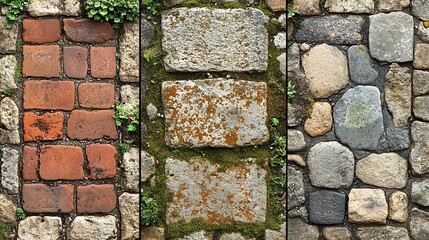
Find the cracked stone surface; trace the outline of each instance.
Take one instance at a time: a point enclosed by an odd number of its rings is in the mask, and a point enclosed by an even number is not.
[[[163,82],[162,87],[162,95],[164,106],[164,112],[166,124],[166,136],[165,140],[168,146],[173,147],[190,147],[188,148],[209,146],[214,147],[231,147],[257,145],[264,143],[269,139],[269,133],[266,125],[267,117],[267,85],[263,83],[238,80],[224,79],[217,79],[196,80],[188,81],[171,81]]]
[[[250,71],[264,71],[267,69],[268,49],[268,34],[264,24],[268,19],[260,10],[252,8],[240,9],[220,9],[198,8],[175,8],[170,10],[162,12],[162,21],[163,37],[162,44],[163,50],[167,52],[164,62],[165,69],[170,72],[179,71],[191,72],[206,71],[231,71],[235,72]]]
[[[254,164],[245,164],[237,166],[226,167],[225,172],[218,172],[219,165],[215,164],[214,165],[203,159],[197,158],[192,159],[191,162],[182,161],[167,157],[165,170],[167,175],[167,192],[172,196],[172,200],[167,205],[167,224],[177,222],[182,219],[186,221],[199,217],[204,219],[213,224],[225,222],[226,223],[236,221],[251,223],[263,222],[266,220],[267,190],[265,179],[267,172]],[[247,159],[248,163],[253,159]]]

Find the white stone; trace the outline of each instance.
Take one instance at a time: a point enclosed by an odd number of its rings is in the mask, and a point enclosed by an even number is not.
[[[2,150],[2,155],[1,162],[2,160],[1,171],[1,181],[3,188],[4,188],[15,194],[19,193],[19,171],[18,167],[19,163],[19,152],[16,150],[8,147],[4,147]]]
[[[139,50],[138,52],[139,46],[139,21],[128,23],[124,23],[123,28],[124,33],[121,35],[119,45],[121,62],[119,75],[122,82],[139,82],[139,66],[140,68],[139,59]]]
[[[131,85],[125,85],[121,86],[121,104],[124,109],[129,110],[135,109],[138,105],[139,107],[139,88]]]
[[[30,216],[25,219],[19,222],[18,229],[18,240],[55,240],[62,239],[63,235],[62,225],[62,221],[60,217],[56,217],[44,216],[45,217],[37,216]]]
[[[86,240],[90,239],[105,240],[112,240],[117,238],[117,230],[116,223],[117,219],[113,216],[110,215],[106,216],[77,216],[73,221],[67,231],[68,240]]]
[[[139,194],[123,193],[119,198],[119,209],[121,216],[121,240],[133,240],[139,238]]]
[[[19,110],[14,101],[10,98],[7,97],[0,101],[0,124],[1,124],[7,128],[5,129],[14,130],[18,130],[19,126]]]
[[[77,16],[81,13],[80,8],[80,4],[79,0],[31,0],[26,10],[30,15],[34,17],[47,16],[56,16],[60,15],[71,16]]]
[[[122,186],[125,191],[135,192],[139,192],[139,149],[134,147],[131,147],[129,151],[124,153],[123,158],[122,166],[124,170],[123,172],[124,176],[123,180],[123,184]]]
[[[8,89],[16,89],[17,87],[16,83],[15,82],[15,73],[17,65],[17,61],[14,55],[7,55],[0,58],[0,92],[1,92]],[[1,33],[0,31],[0,35],[1,37]]]

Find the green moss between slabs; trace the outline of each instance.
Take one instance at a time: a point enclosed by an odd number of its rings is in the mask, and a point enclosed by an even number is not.
[[[158,118],[154,121],[147,121],[147,113],[143,110],[142,115],[148,131],[142,138],[142,149],[156,158],[159,164],[156,169],[156,186],[143,185],[142,190],[157,201],[159,208],[159,214],[156,225],[166,229],[166,239],[176,239],[198,230],[230,232],[240,232],[246,237],[254,237],[259,238],[263,236],[266,229],[279,229],[279,224],[285,221],[280,216],[286,210],[280,205],[278,196],[272,194],[272,181],[273,177],[282,175],[279,169],[268,169],[267,161],[271,154],[270,143],[253,147],[227,148],[199,148],[193,149],[177,148],[177,149],[166,146],[164,138],[165,130],[164,119]],[[255,224],[237,223],[211,225],[202,219],[195,219],[189,222],[182,222],[166,225],[166,207],[169,200],[166,184],[167,177],[165,173],[165,161],[167,157],[188,161],[194,157],[203,157],[216,164],[220,164],[220,171],[227,166],[240,164],[242,159],[251,158],[257,159],[257,164],[269,170],[266,178],[268,193],[267,219],[265,223]],[[210,72],[213,78],[225,78],[229,74],[231,79],[236,79],[267,83],[268,89],[268,126],[273,117],[279,118],[281,124],[277,127],[281,135],[286,135],[286,84],[282,77],[277,59],[282,52],[275,47],[273,43],[269,41],[269,51],[268,68],[266,72],[262,73]],[[164,70],[162,59],[165,55],[161,48],[162,34],[159,21],[154,27],[154,34],[151,47],[143,51],[150,61],[142,60],[147,72],[146,81],[148,88],[141,107],[146,107],[150,103],[154,104],[159,112],[163,112],[161,89],[162,82],[167,81],[195,79],[207,79],[206,73],[169,73]],[[248,6],[240,3],[231,3],[217,4],[200,2],[196,0],[186,0],[179,6],[186,7],[241,8]],[[270,38],[280,31],[278,22],[269,21],[266,25]],[[266,14],[273,14],[266,7],[262,6],[251,6],[262,10]]]

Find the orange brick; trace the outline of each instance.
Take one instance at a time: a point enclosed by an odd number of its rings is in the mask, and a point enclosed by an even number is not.
[[[61,30],[60,23],[58,19],[43,19],[39,20],[31,19],[23,19],[23,41],[31,43],[38,43],[36,44],[54,42],[60,40]]]
[[[86,48],[77,46],[71,46],[69,47],[64,47],[63,49],[64,65],[64,70],[65,74],[67,77],[76,78],[85,78],[87,73],[88,68],[87,59],[88,51]]]
[[[102,23],[94,20],[86,19],[79,20],[75,19],[64,19],[64,27],[66,38],[70,41],[80,42],[95,43],[99,43],[104,42],[113,38],[114,31],[110,23],[106,22]]]
[[[40,156],[40,168],[39,172],[40,176],[43,180],[80,180],[84,178],[83,165],[84,160],[83,155],[82,149],[80,147],[74,146],[50,145],[52,146],[42,146]]]
[[[45,113],[39,116],[34,113],[30,112],[25,112],[23,121],[24,125],[24,141],[54,140],[63,139],[63,129],[64,115],[62,112],[50,113]]]
[[[72,110],[74,107],[74,83],[71,81],[56,81],[43,80],[39,81],[24,81],[24,109],[31,109],[54,110]]]
[[[110,139],[116,140],[118,136],[114,120],[113,118],[114,112],[113,110],[83,111],[85,110],[75,110],[72,111],[68,120],[67,127],[67,134],[71,139],[84,140],[93,140],[105,138]]]
[[[38,178],[37,174],[38,162],[39,164],[38,158],[37,149],[36,147],[24,146],[23,149],[23,159],[22,176],[24,180],[35,180]]]
[[[68,213],[72,212],[74,208],[73,199],[73,195],[74,189],[73,185],[69,184],[64,184],[54,187],[43,184],[24,184],[22,188],[22,204],[25,211],[31,213]]]
[[[115,55],[116,49],[115,47],[91,47],[90,51],[91,77],[98,78],[114,78],[116,75],[116,59]]]
[[[23,77],[60,77],[60,63],[59,46],[55,45],[50,46],[23,46],[23,66],[22,71]]]
[[[109,184],[104,184],[102,185],[95,185],[81,186],[77,187],[77,209],[78,213],[108,213],[114,210],[116,206],[116,195],[115,190],[113,185]]]
[[[109,83],[84,83],[78,86],[78,95],[79,103],[81,107],[90,108],[99,108],[101,109],[112,108],[115,102],[114,89],[114,85]]]
[[[117,151],[115,147],[109,144],[93,144],[86,147],[86,153],[88,160],[88,168],[90,172],[89,179],[101,179],[112,178],[116,176],[116,158]]]

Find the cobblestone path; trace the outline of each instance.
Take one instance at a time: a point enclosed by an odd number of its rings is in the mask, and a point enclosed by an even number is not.
[[[309,1],[296,1],[291,5],[300,15],[288,20],[287,68],[289,81],[297,87],[296,99],[288,103],[288,190],[288,239],[352,239],[371,240],[375,239],[420,240],[429,239],[428,184],[428,104],[429,46],[428,1],[412,0],[349,1],[333,0],[322,1],[313,0]]]
[[[139,192],[138,158],[131,158],[129,152],[120,152],[121,145],[125,143],[137,145],[135,137],[127,135],[123,129],[117,128],[114,118],[116,104],[129,109],[138,107],[138,86],[139,74],[138,51],[138,23],[126,23],[121,30],[114,30],[110,23],[102,23],[82,18],[81,3],[73,0],[55,1],[45,4],[41,1],[33,0],[27,9],[28,14],[20,24],[15,23],[11,29],[5,29],[6,18],[0,15],[0,92],[5,93],[0,102],[1,183],[0,194],[0,217],[2,236],[8,231],[9,239],[139,239]]]

